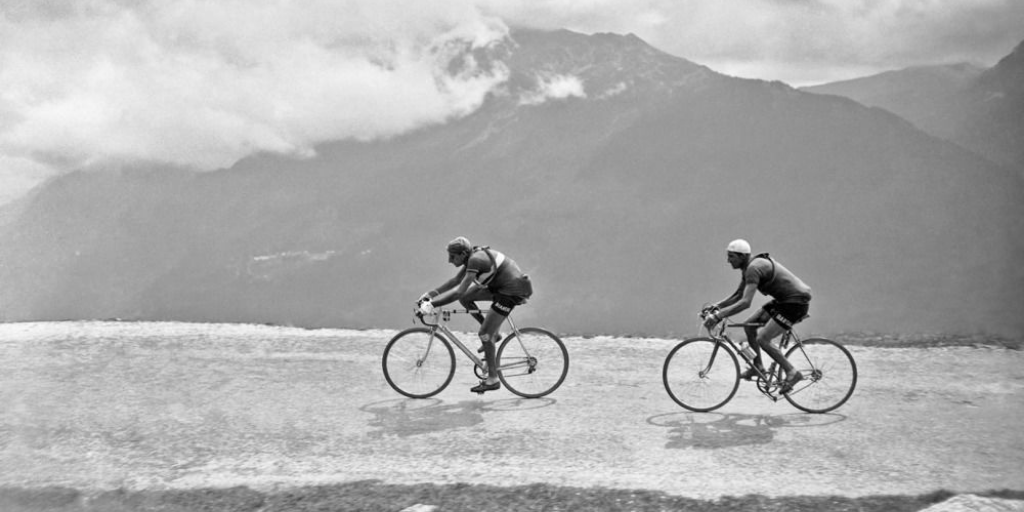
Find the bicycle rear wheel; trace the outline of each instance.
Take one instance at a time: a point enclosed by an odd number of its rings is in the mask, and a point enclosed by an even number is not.
[[[672,349],[666,358],[663,369],[663,380],[664,386],[669,395],[676,403],[685,408],[697,412],[706,412],[714,410],[724,405],[735,395],[739,385],[739,366],[736,356],[726,345],[706,337],[685,340]]]
[[[787,352],[786,357],[796,370],[803,374],[804,380],[798,383],[791,392],[783,396],[795,407],[806,412],[815,413],[823,413],[836,409],[847,401],[855,389],[858,377],[856,363],[848,350],[837,342],[821,338],[811,338],[799,342]]]
[[[454,375],[455,367],[454,350],[444,338],[424,327],[409,328],[397,334],[387,344],[382,357],[382,365],[385,378],[389,385],[402,395],[412,398],[426,398],[438,394],[450,383]]]
[[[568,353],[562,341],[552,333],[540,328],[523,328],[518,331],[518,337],[514,331],[502,343],[496,355],[499,377],[504,386],[514,394],[527,398],[538,398],[551,393],[561,385],[567,374],[569,363]]]

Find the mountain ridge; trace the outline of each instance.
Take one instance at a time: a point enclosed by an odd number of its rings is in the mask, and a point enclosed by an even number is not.
[[[915,67],[891,71],[857,79],[803,88],[812,93],[842,95],[866,105],[887,109],[907,119],[928,133],[955,142],[1001,165],[1008,166],[1024,176],[1024,129],[1020,120],[1024,117],[1024,71],[1024,41],[988,69],[967,64]]]
[[[520,321],[580,334],[669,335],[692,334],[700,304],[725,297],[736,285],[739,276],[724,263],[724,244],[740,236],[784,262],[816,290],[806,329],[813,331],[927,331],[1017,333],[1024,324],[1017,316],[1022,271],[1004,256],[1021,250],[1024,189],[1020,177],[920,130],[896,115],[842,98],[810,94],[780,83],[730,78],[626,36],[587,36],[568,32],[512,32],[512,42],[489,53],[511,69],[509,82],[468,116],[384,140],[331,142],[317,146],[317,157],[304,160],[256,154],[223,171],[201,174],[145,166],[116,173],[72,173],[44,187],[0,239],[0,306],[11,319],[98,318],[243,322],[362,328],[408,325],[413,299],[455,273],[445,262],[443,244],[458,234],[507,253],[535,279],[536,296],[515,314]],[[578,88],[525,103],[554,74],[578,78]],[[643,65],[643,72],[625,71],[620,64]],[[965,314],[964,303],[979,305]]]

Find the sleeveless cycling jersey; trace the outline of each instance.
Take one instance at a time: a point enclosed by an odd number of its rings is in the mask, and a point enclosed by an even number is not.
[[[743,271],[743,277],[740,286],[741,291],[746,284],[755,284],[759,292],[773,298],[780,304],[793,303],[805,304],[811,300],[811,288],[785,267],[771,258],[768,254],[764,253],[754,256]]]

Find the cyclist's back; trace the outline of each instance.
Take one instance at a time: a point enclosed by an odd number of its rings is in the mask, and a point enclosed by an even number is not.
[[[740,285],[741,289],[746,283],[755,283],[759,292],[765,295],[770,296],[780,303],[785,304],[807,304],[811,299],[811,288],[787,268],[773,259],[766,253],[754,256],[743,273],[743,281]]]
[[[493,293],[513,297],[528,298],[532,293],[532,288],[527,275],[523,273],[515,261],[498,251],[485,247],[474,247],[465,268],[467,272],[476,272],[476,283],[487,288]]]

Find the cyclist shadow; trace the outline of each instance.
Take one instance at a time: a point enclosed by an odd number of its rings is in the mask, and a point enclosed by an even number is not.
[[[477,400],[467,400],[455,403],[447,403],[440,399],[392,399],[375,402],[362,406],[359,410],[375,415],[368,425],[376,431],[370,432],[370,437],[379,438],[390,436],[406,437],[470,427],[483,423],[485,414],[493,412],[530,410],[547,407],[555,404],[556,400],[549,398],[530,399],[518,398],[511,398],[488,402]]]
[[[782,428],[794,428],[817,427],[834,424],[846,420],[846,416],[835,414],[813,414],[795,413],[778,416],[766,415],[715,413],[696,413],[679,412],[656,415],[647,419],[648,424],[669,429],[669,439],[665,447],[671,449],[693,448],[698,449],[714,449],[767,444],[774,440],[776,433]]]

